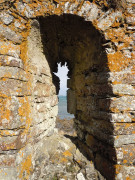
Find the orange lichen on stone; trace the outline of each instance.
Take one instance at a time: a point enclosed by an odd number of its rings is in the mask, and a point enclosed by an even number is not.
[[[58,8],[54,10],[56,11],[54,12],[56,15],[60,15],[62,11],[62,9]]]
[[[116,107],[109,109],[113,112],[118,113],[121,111],[117,108]]]
[[[15,136],[17,134],[13,131],[14,132],[11,132],[7,130],[0,130],[0,135],[3,136]]]
[[[20,156],[23,157],[24,155],[25,154],[21,151],[19,151]]]
[[[107,0],[93,0],[93,3],[100,5],[100,6],[103,5],[106,7],[108,7],[109,6]]]
[[[129,177],[126,177],[126,180],[133,180]]]
[[[2,150],[6,151],[16,149],[16,142],[10,143],[9,144],[5,142],[4,142],[0,144],[0,150],[1,150],[4,151]]]
[[[127,163],[127,160],[124,160],[123,162],[124,164]]]
[[[117,84],[121,84],[121,81],[113,81],[112,84],[116,85]]]
[[[21,44],[20,51],[21,49],[20,58],[24,61],[22,62],[26,63],[27,55],[27,42],[26,41],[22,41],[24,42]]]
[[[69,161],[65,158],[61,158],[60,162],[63,163],[67,163]]]
[[[7,25],[1,22],[0,21],[0,25],[5,28],[9,27],[9,34],[11,29],[14,34],[21,37],[19,41],[12,41],[11,37],[8,42],[8,35],[6,39],[3,34],[1,35],[2,43],[0,53],[3,57],[2,61],[6,61],[6,56],[11,57],[8,59],[16,58],[20,63],[19,58],[23,61],[20,62],[25,66],[17,66],[18,68],[22,67],[26,74],[26,77],[21,79],[17,78],[18,81],[25,81],[24,85],[28,86],[26,89],[21,86],[19,88],[15,88],[15,93],[13,96],[16,96],[17,102],[12,107],[12,103],[14,103],[11,98],[1,93],[0,94],[0,115],[1,121],[0,125],[6,126],[6,122],[8,125],[11,118],[14,123],[17,118],[17,124],[18,128],[13,130],[16,133],[12,133],[12,131],[4,130],[0,130],[0,135],[8,139],[7,135],[14,139],[13,143],[5,142],[1,145],[2,150],[20,149],[24,146],[23,153],[19,156],[24,158],[23,162],[19,166],[19,178],[25,180],[31,179],[29,177],[33,170],[32,165],[32,154],[26,157],[27,148],[25,147],[27,142],[33,142],[30,146],[34,145],[34,137],[30,138],[30,131],[32,124],[32,113],[31,111],[32,107],[35,111],[34,101],[44,101],[44,97],[40,99],[35,96],[34,92],[32,95],[32,83],[38,81],[37,79],[43,83],[42,78],[42,73],[37,67],[37,70],[32,69],[32,75],[30,75],[30,64],[32,60],[28,58],[28,38],[31,27],[31,23],[32,19],[40,20],[39,16],[44,17],[50,15],[61,15],[65,13],[67,14],[78,15],[83,17],[83,21],[88,20],[90,24],[96,26],[92,28],[98,30],[98,23],[102,20],[103,25],[102,34],[105,39],[110,42],[110,48],[106,49],[107,63],[105,63],[105,69],[108,69],[112,72],[119,72],[118,74],[116,73],[116,78],[114,77],[112,81],[110,79],[109,83],[112,85],[123,84],[129,84],[134,86],[133,79],[133,74],[135,74],[133,58],[134,58],[135,54],[132,50],[133,48],[133,31],[130,22],[128,25],[126,18],[130,13],[127,12],[129,7],[133,8],[127,5],[127,10],[122,14],[121,10],[116,9],[110,6],[111,1],[105,0],[82,1],[72,0],[69,1],[65,0],[57,0],[53,1],[37,0],[32,1],[24,0],[16,0],[6,1],[0,0],[5,4],[9,4],[10,8],[9,11],[13,17],[14,20],[9,24]],[[124,134],[135,134],[134,127],[134,123],[130,122],[135,120],[132,113],[129,118],[126,118],[126,111],[131,112],[131,106],[130,102],[125,100],[124,102],[127,106],[122,111],[121,108],[121,104],[116,102],[116,105],[113,101],[106,105],[109,107],[102,109],[97,107],[98,105],[99,96],[96,93],[96,86],[95,88],[94,97],[92,92],[89,92],[88,96],[92,96],[91,102],[82,102],[80,109],[78,108],[79,100],[81,100],[80,95],[74,87],[75,85],[73,81],[73,85],[71,88],[75,93],[77,103],[75,111],[77,112],[78,117],[80,117],[80,131],[83,132],[86,126],[83,122],[85,119],[84,113],[88,110],[88,115],[92,119],[94,114],[97,116],[96,110],[101,111],[106,111],[106,115],[104,112],[103,118],[108,119],[114,118],[116,122],[124,122],[122,123],[111,123],[109,129],[112,129],[108,131],[113,137],[113,141],[117,140],[119,141],[121,137],[115,135]],[[96,50],[92,56],[95,62],[91,62],[91,66],[86,67],[86,72],[80,72],[81,70],[77,71],[81,74],[87,74],[87,70],[92,74],[97,74],[97,80],[100,75],[100,64],[97,64],[98,58],[94,57],[97,53],[98,45],[97,41],[95,41]],[[119,160],[125,165],[129,163],[133,164],[132,159],[126,159],[126,158],[134,155],[128,145],[127,149],[125,146],[120,152],[123,151],[124,157]],[[84,148],[82,144],[82,149],[92,156],[89,150],[88,145],[95,145],[95,139],[91,136],[84,142],[86,145]],[[67,163],[69,156],[71,159],[72,154],[72,150],[69,149],[63,153],[61,158],[58,157],[59,161]],[[116,93],[121,91],[120,86],[115,86],[116,91],[111,92],[111,97],[115,96],[117,98],[112,100],[117,100],[118,96],[123,96],[123,93]],[[12,77],[10,72],[2,76],[0,81],[6,81],[3,83],[6,83],[7,78],[13,79],[17,77],[17,75]],[[81,43],[87,43],[87,38],[83,40],[79,36],[78,45],[75,42],[75,52],[80,42]],[[116,164],[116,174],[121,173],[122,166]],[[126,69],[131,70],[132,74],[131,77],[127,78],[124,76],[129,76],[125,73]],[[111,15],[112,12],[115,13],[120,13],[120,17],[113,18]],[[96,134],[96,124],[99,128],[97,121],[93,125],[95,129],[91,131]],[[100,129],[99,132],[95,137],[100,139],[102,145],[102,136],[100,136]],[[59,53],[64,52],[64,42],[62,47],[60,43],[60,49],[61,49]],[[110,95],[108,92],[102,97],[107,99]],[[107,76],[111,72],[105,74],[107,83],[108,85],[108,79],[111,78]],[[94,84],[98,83],[93,77],[91,81]],[[89,131],[86,129],[84,134],[86,138]],[[87,91],[81,96],[87,98]],[[129,93],[127,87],[127,90],[125,85],[124,92]],[[130,180],[129,174],[127,174],[126,180]],[[9,64],[4,62],[2,66],[6,66]],[[108,21],[113,23],[108,24],[106,17],[108,17]],[[58,35],[57,39],[63,37],[56,33]],[[67,44],[69,46],[74,43],[71,40],[71,43]],[[19,75],[18,73],[18,77],[23,77],[23,74]],[[102,77],[102,74],[100,79],[104,81],[104,77]],[[33,120],[33,123],[36,127],[37,120],[35,123]],[[50,35],[45,37],[49,37],[49,41],[51,41]],[[84,58],[85,59],[82,52],[82,62]],[[18,116],[14,118],[14,117],[15,112]],[[106,59],[100,58],[102,62]],[[50,94],[48,94],[46,99],[50,97]],[[22,124],[25,126],[20,130]],[[52,34],[52,41],[54,41],[53,34]],[[39,103],[37,108],[40,107],[41,103]],[[107,30],[104,30],[104,26],[106,26]],[[115,119],[112,115],[114,111]],[[77,39],[76,32],[75,35],[75,39]],[[119,73],[122,74],[119,79]],[[105,131],[101,133],[103,133],[107,136]],[[103,169],[104,173],[106,171],[104,167]],[[86,62],[86,66],[90,59]],[[71,81],[72,79],[72,71],[71,73]],[[79,91],[83,92],[83,88]],[[83,124],[82,129],[81,128],[81,123]],[[105,167],[109,165],[109,163],[104,166]],[[118,5],[120,0],[117,0]],[[82,38],[86,35],[85,32]],[[89,86],[90,91],[92,86]],[[52,92],[53,95],[57,93]],[[39,60],[40,66],[42,65]],[[51,120],[54,115],[52,114]],[[85,30],[87,33],[87,27]],[[99,72],[97,68],[97,67],[99,67]],[[37,71],[40,74],[36,74]],[[12,109],[15,109],[14,113]],[[15,135],[17,137],[11,137]],[[123,149],[126,148],[125,152]],[[5,7],[3,5],[3,10]],[[94,35],[92,31],[92,35],[93,36]],[[36,53],[36,48],[34,50]],[[36,77],[34,80],[34,75]],[[13,88],[11,86],[11,91]],[[48,89],[44,91],[49,91]],[[16,92],[21,92],[20,94]],[[32,103],[32,98],[34,99]],[[38,129],[40,133],[40,128]],[[110,177],[106,179],[111,179]],[[130,108],[127,107],[130,105]],[[76,62],[73,64],[77,64]],[[80,64],[80,66],[84,64]],[[103,87],[103,91],[105,90]],[[2,125],[2,121],[4,122]],[[77,133],[81,136],[81,134]],[[102,169],[102,167],[98,169]],[[42,40],[42,33],[41,38]],[[38,62],[38,55],[37,60]],[[58,46],[59,49],[59,43]],[[12,66],[12,64],[9,65]],[[53,69],[50,70],[53,71]],[[11,92],[8,93],[11,94]]]
[[[14,51],[12,52],[16,51],[19,51],[20,48],[19,45],[15,45],[17,46],[13,45],[13,43],[9,42],[7,43],[3,41],[3,45],[2,43],[0,50],[0,54],[4,55],[9,54],[9,50],[10,52]]]
[[[108,57],[108,66],[111,72],[112,71],[116,71],[117,72],[122,70],[126,68],[130,62],[132,60],[130,58],[126,58],[121,52],[117,52],[113,54],[109,54],[107,55]]]
[[[118,28],[120,29],[115,28],[111,28],[107,30],[107,35],[110,40],[115,43],[123,42],[123,45],[119,46],[117,46],[117,48],[119,51],[125,48],[129,47],[130,43],[132,42],[132,38],[127,36],[125,36],[126,32],[124,28]],[[123,38],[124,36],[124,40]]]
[[[21,105],[18,110],[19,115],[20,115],[22,123],[24,121],[26,121],[26,124],[25,129],[23,133],[26,134],[28,132],[31,125],[32,119],[30,116],[31,111],[29,101],[27,96],[23,98],[22,98],[19,100]]]
[[[71,152],[67,150],[67,152],[66,150],[63,154],[65,157],[72,156]]]
[[[33,170],[32,161],[32,155],[28,155],[23,162],[22,162],[20,167],[18,168],[21,170],[19,176],[20,179],[22,180],[26,179],[24,180],[28,180],[30,175],[31,174]]]
[[[126,129],[134,125],[130,123],[126,123],[125,128]]]
[[[10,103],[9,102],[11,101],[11,97],[7,97],[6,94],[4,97],[5,97],[7,98],[4,98],[3,99],[3,94],[0,95],[1,97],[2,95],[2,99],[0,99],[0,118],[1,122],[0,123],[2,126],[4,120],[4,124],[7,124],[9,123],[10,119],[11,112],[10,107]],[[6,123],[5,122],[6,120]]]
[[[128,152],[124,150],[123,153],[125,154],[129,153]]]

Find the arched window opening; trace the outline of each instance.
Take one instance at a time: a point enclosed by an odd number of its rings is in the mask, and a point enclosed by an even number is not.
[[[59,87],[60,89],[59,88],[58,98],[59,102],[58,103],[58,114],[56,123],[56,127],[60,130],[67,134],[68,133],[69,135],[69,133],[73,135],[75,131],[73,127],[73,121],[74,115],[67,112],[67,89],[68,91],[67,84],[67,80],[69,79],[67,75],[69,70],[67,66],[67,64],[63,65],[60,62],[58,65],[58,71],[57,73],[53,73],[58,77],[59,77],[60,83]]]

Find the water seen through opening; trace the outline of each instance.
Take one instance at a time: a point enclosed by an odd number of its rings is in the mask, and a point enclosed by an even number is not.
[[[58,63],[58,72],[56,73],[55,74],[59,77],[60,81],[60,90],[58,95],[59,101],[58,106],[59,108],[58,115],[60,119],[70,119],[74,118],[74,115],[73,114],[69,114],[67,111],[67,82],[68,76],[67,78],[68,69],[66,65],[61,67],[60,63],[59,65]]]

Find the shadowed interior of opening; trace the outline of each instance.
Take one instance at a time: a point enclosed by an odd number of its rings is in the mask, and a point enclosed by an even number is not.
[[[53,84],[56,88],[56,93],[58,96],[59,88],[59,79],[54,73],[58,73],[58,62],[63,66],[66,62],[69,69],[68,76],[69,77],[68,84],[67,100],[68,108],[68,112],[75,115],[74,123],[77,133],[78,143],[77,145],[80,149],[85,155],[88,159],[94,161],[96,167],[103,175],[109,179],[114,178],[115,172],[115,165],[117,161],[116,155],[114,147],[114,140],[112,135],[114,128],[112,123],[110,123],[111,111],[110,107],[111,99],[114,95],[112,89],[111,82],[107,79],[109,79],[109,71],[107,57],[105,47],[109,48],[108,43],[105,39],[103,35],[96,29],[93,26],[90,22],[86,22],[83,18],[73,15],[65,14],[61,16],[49,16],[45,18],[40,18],[40,30],[44,53],[50,68],[52,74],[52,78]],[[108,44],[104,47],[103,44]]]

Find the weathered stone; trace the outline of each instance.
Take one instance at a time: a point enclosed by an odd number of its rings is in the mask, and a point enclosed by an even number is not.
[[[105,30],[109,28],[111,26],[112,26],[116,19],[117,18],[118,18],[122,17],[122,13],[118,11],[119,12],[114,12],[110,14],[106,17],[103,17],[102,19],[102,17],[99,19],[97,24],[98,28],[102,29],[100,30]]]
[[[18,34],[8,27],[7,27],[0,25],[0,37],[2,38],[6,38],[8,40],[12,41],[14,43],[19,43],[19,45],[22,41],[22,36],[19,34]]]
[[[135,167],[133,166],[125,166],[117,165],[116,168],[116,180],[119,180],[124,179],[122,180],[130,179],[134,179],[135,175]]]
[[[46,144],[44,138],[50,138],[54,132],[56,118],[58,111],[58,100],[57,96],[60,84],[59,78],[55,76],[53,72],[57,72],[57,63],[65,64],[66,62],[69,69],[68,77],[71,79],[68,82],[68,111],[75,114],[75,125],[77,133],[77,144],[81,151],[96,164],[92,168],[97,170],[87,176],[86,171],[77,169],[77,172],[84,174],[88,180],[97,179],[117,179],[122,180],[135,179],[134,166],[135,122],[135,92],[134,88],[135,84],[135,74],[134,61],[135,57],[134,44],[135,38],[134,31],[135,27],[134,20],[134,0],[86,1],[38,1],[24,0],[20,1],[10,0],[1,0],[0,5],[0,66],[0,112],[1,158],[0,163],[2,171],[0,178],[5,180],[12,179],[25,179],[29,180],[40,179],[47,179],[48,171],[54,175],[55,170],[44,161],[45,157],[49,158],[51,155],[56,163],[66,164],[68,154],[71,161],[73,157],[76,163],[80,163],[77,155],[73,156],[72,151],[66,151],[60,157],[57,151],[55,160],[53,154],[48,152],[44,153],[48,145],[50,149],[55,150],[55,142],[51,147],[49,139]],[[66,149],[65,144],[59,143],[59,148]],[[73,175],[68,177],[59,177],[62,179],[72,179]],[[78,165],[83,167],[83,163]],[[49,180],[54,177],[49,176]]]
[[[52,107],[48,101],[48,108],[46,105],[47,103],[43,102],[45,103],[42,103],[34,104],[34,108],[33,119],[33,123],[37,123],[36,124],[46,120],[46,122],[49,118],[57,116],[58,112],[58,107],[56,106]]]
[[[19,29],[24,30],[26,29],[26,26],[22,23],[16,20],[14,23],[15,27]]]
[[[133,113],[132,116],[130,112],[128,113],[112,113],[110,114],[112,118],[111,117],[112,120],[110,121],[115,122],[134,122],[134,117]]]
[[[11,22],[12,24],[12,22],[14,18],[13,16],[7,13],[1,13],[0,16],[0,18],[4,24],[9,25]]]
[[[37,83],[36,82],[36,86],[34,88],[34,95],[39,97],[43,96],[48,97],[54,94],[55,92],[55,87],[53,86],[49,87],[51,86],[47,84]]]
[[[12,57],[19,58],[20,56],[20,46],[16,45],[12,44],[14,43],[8,42],[0,42],[0,48],[1,46],[0,50],[0,54],[5,55],[14,56]]]
[[[135,156],[133,152],[134,152],[135,148],[135,145],[133,144],[129,144],[131,145],[124,145],[121,147],[116,149],[117,158],[118,164],[122,164],[127,165],[125,164],[130,165],[134,165],[135,160]]]
[[[133,135],[123,135],[115,136],[114,139],[114,146],[117,147],[121,147],[122,145],[133,144],[135,143],[135,134],[131,134]]]
[[[0,151],[6,151],[12,149],[16,149],[16,145],[15,142],[17,138],[16,136],[10,137],[11,136],[7,137],[3,137],[0,142]]]
[[[114,123],[118,122],[119,123],[127,123],[125,122],[129,123],[134,122],[134,113],[131,114],[130,112],[116,113],[118,112],[114,113],[115,112],[111,113],[103,111],[95,110],[93,111],[88,112],[90,111],[87,112],[85,116],[83,116],[86,122],[87,122],[92,118],[96,119],[101,121],[104,120],[108,122]]]
[[[17,178],[17,169],[14,167],[9,167],[11,168],[7,167],[2,167],[4,168],[0,168],[0,173],[1,171],[0,175],[0,179],[2,180],[6,180],[4,179],[9,180],[16,180]]]
[[[67,101],[67,109],[68,107],[67,111],[72,114],[75,114],[76,110],[76,101],[75,92],[71,90],[68,90],[67,93],[67,98],[68,96]]]
[[[54,119],[52,119],[50,118],[48,122],[48,120],[44,120],[44,121],[40,123],[35,126],[33,126],[31,131],[34,132],[32,134],[35,138],[39,136],[49,129],[50,127],[50,126],[54,128],[55,127],[55,123]]]
[[[13,56],[0,56],[0,62],[1,66],[6,66],[15,67],[22,68],[23,70],[24,66],[23,61],[21,59],[12,57]],[[20,71],[22,71],[21,69]]]
[[[45,103],[46,104],[46,108],[50,109],[52,107],[58,104],[58,99],[57,95],[54,95],[48,98],[49,97],[36,97],[34,102],[37,103]]]
[[[113,112],[119,112],[123,111],[126,112],[130,111],[134,111],[135,107],[135,101],[134,96],[121,96],[123,97],[116,98],[100,99],[99,100],[99,106],[102,110],[104,109],[108,110],[109,109]]]
[[[130,17],[126,17],[126,22],[129,24],[135,24],[135,17],[131,16]]]
[[[135,1],[135,0],[127,0],[128,3],[133,3],[134,5]]]
[[[26,97],[14,97],[14,95],[11,99],[11,97],[4,97],[6,98],[1,97],[0,102],[0,129],[9,129],[7,130],[11,129],[24,128],[26,124],[26,121],[30,123],[31,122],[30,115],[29,115],[31,110],[30,109],[29,104],[30,98]],[[8,131],[7,133],[9,133]],[[15,131],[14,132],[15,134]]]
[[[18,2],[17,5],[18,12],[19,10],[21,13],[25,13],[23,14],[28,18],[29,18],[33,17],[34,11],[30,8],[31,7],[26,4],[27,3]]]
[[[27,73],[23,70],[16,67],[10,67],[6,66],[6,67],[1,66],[0,69],[0,77],[2,78],[17,79],[15,80],[26,81],[24,82],[28,81],[28,76],[29,78],[28,74],[25,74]]]
[[[75,179],[80,180],[85,180],[85,179],[82,173],[78,173],[77,176],[77,178]]]
[[[86,19],[87,21],[91,21],[96,20],[97,17],[99,12],[100,11],[96,5],[91,3],[90,6],[90,11],[87,15]]]
[[[135,124],[133,123],[115,123],[112,125],[113,124],[106,121],[100,120],[98,120],[91,118],[92,119],[88,119],[90,120],[88,121],[91,128],[90,127],[89,130],[91,129],[92,132],[92,128],[94,132],[94,129],[91,127],[95,127],[96,130],[96,128],[98,129],[100,128],[99,132],[100,131],[101,131],[105,133],[105,134],[109,134],[113,133],[115,135],[119,135],[134,134],[135,132]]]
[[[135,7],[134,9],[135,5],[130,6],[132,7],[129,6],[127,9],[127,12],[132,15],[134,15],[135,11]]]
[[[0,94],[2,97],[6,96],[4,97],[9,96],[25,96],[23,95],[27,96],[31,94],[31,88],[29,87],[27,82],[20,81],[18,80],[5,78],[3,82],[3,80],[0,81]]]
[[[15,155],[0,155],[0,165],[2,166],[9,167],[13,166],[11,167],[15,167]]]
[[[125,84],[126,86],[126,83],[130,84],[134,84],[135,82],[135,77],[133,72],[129,69],[129,70],[122,71],[120,72],[116,72],[102,73],[98,74],[96,73],[91,73],[91,75],[92,76],[88,77],[89,81],[87,79],[87,82],[91,81],[94,82],[90,79],[92,78],[93,79],[94,77],[95,82],[100,83],[98,84],[106,83],[108,80],[110,83],[117,84]],[[90,83],[88,83],[89,86]]]

